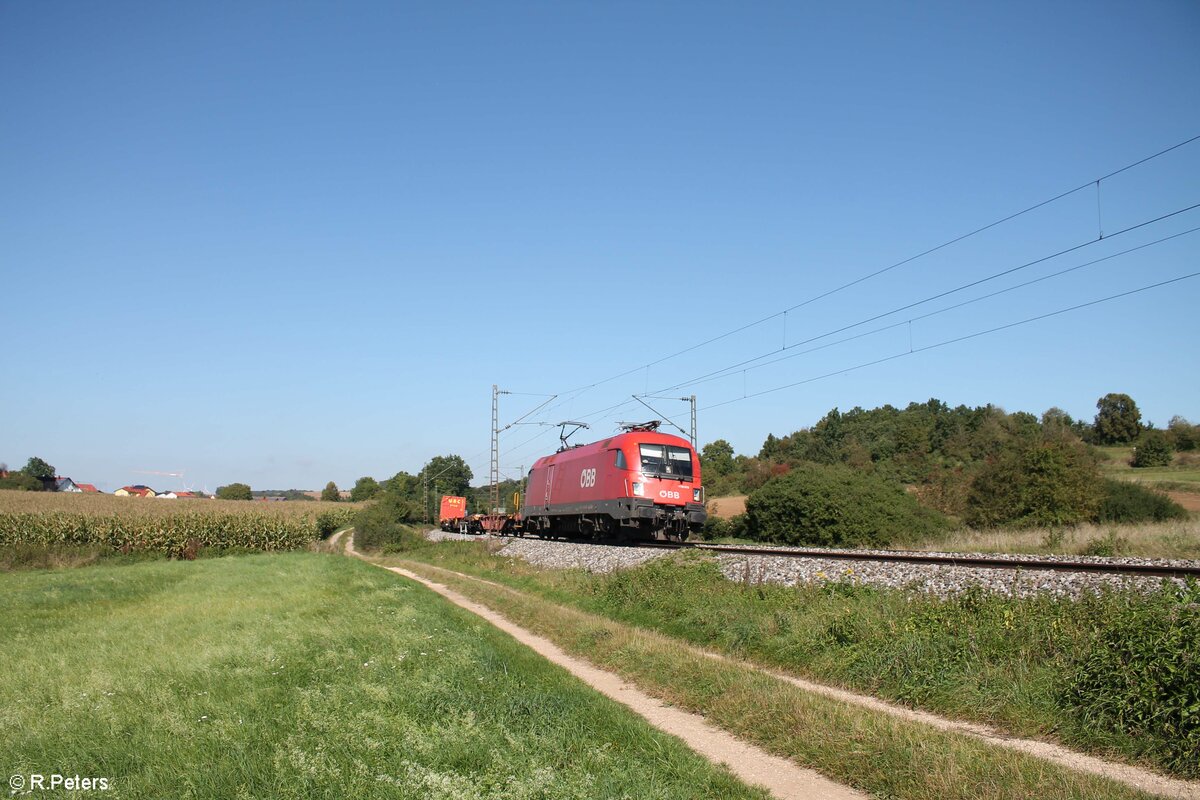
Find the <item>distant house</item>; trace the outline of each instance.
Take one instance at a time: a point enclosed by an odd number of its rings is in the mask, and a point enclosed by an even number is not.
[[[153,496],[157,499],[177,499],[178,495],[172,491],[166,491]]]
[[[94,485],[90,484],[76,484],[78,490],[84,493],[100,493],[98,489]]]
[[[196,498],[200,496],[199,494],[193,491],[180,491],[174,493],[176,497],[181,499],[190,498]]]
[[[124,486],[113,493],[116,496],[156,497],[157,493],[150,487],[143,485]]]
[[[75,484],[70,477],[56,476],[54,479],[54,491],[74,493],[82,493],[82,489]]]

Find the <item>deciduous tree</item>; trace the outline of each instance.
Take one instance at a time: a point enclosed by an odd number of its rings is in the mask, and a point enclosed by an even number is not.
[[[373,477],[365,476],[358,479],[351,491],[350,499],[355,502],[368,500],[376,496],[382,490],[380,485]]]
[[[1200,446],[1200,426],[1193,425],[1185,418],[1178,415],[1172,418],[1168,426],[1168,432],[1177,450],[1182,451],[1190,451]]]
[[[1082,443],[1061,439],[1049,439],[1039,442],[1026,443],[1021,447],[1008,450],[990,461],[973,482],[968,499],[967,522],[974,527],[1009,526],[1052,526],[1071,525],[1092,519],[1100,500],[1100,479],[1098,470]]]
[[[41,480],[46,480],[53,479],[56,474],[55,468],[40,458],[36,457],[30,457],[25,466],[21,471],[28,476]]]
[[[730,474],[735,468],[734,456],[734,448],[729,442],[723,439],[719,439],[706,445],[702,448],[700,456],[703,476],[706,479],[724,476]]]
[[[1094,428],[1097,442],[1101,444],[1127,444],[1135,441],[1142,432],[1141,415],[1134,401],[1129,395],[1121,393],[1109,393],[1097,401],[1098,412],[1095,419]]]
[[[459,455],[436,456],[427,463],[417,477],[428,482],[429,493],[434,493],[435,485],[439,493],[460,496],[466,496],[473,478],[473,471]]]
[[[228,485],[219,487],[216,491],[216,496],[218,499],[231,500],[252,500],[253,498],[251,487],[248,484],[236,482]]]

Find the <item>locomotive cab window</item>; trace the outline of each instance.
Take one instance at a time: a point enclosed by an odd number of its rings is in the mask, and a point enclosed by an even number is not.
[[[615,467],[618,469],[628,469],[627,461],[624,452],[621,450],[617,450],[615,458]]]
[[[693,476],[691,452],[688,448],[665,445],[640,444],[641,468],[644,473],[690,480]]]

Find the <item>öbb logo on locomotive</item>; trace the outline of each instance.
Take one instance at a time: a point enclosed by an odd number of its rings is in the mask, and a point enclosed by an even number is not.
[[[592,468],[593,469],[584,469],[581,471],[580,484],[581,488],[587,488],[594,487],[596,483],[597,473],[596,469]]]
[[[659,497],[667,499],[681,499],[681,493],[677,491],[660,490]]]

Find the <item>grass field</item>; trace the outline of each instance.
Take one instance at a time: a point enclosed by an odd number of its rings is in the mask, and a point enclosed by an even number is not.
[[[542,598],[804,676],[961,719],[978,720],[1018,735],[1053,738],[1100,755],[1120,755],[1189,777],[1200,777],[1200,721],[1188,707],[1200,707],[1200,662],[1200,586],[1180,598],[1170,593],[1150,600],[1139,595],[1107,595],[1077,602],[1044,598],[1021,600],[971,593],[946,601],[901,591],[835,584],[808,586],[745,585],[724,579],[713,564],[695,555],[654,560],[634,569],[595,575],[576,570],[543,570],[517,560],[496,557],[477,544],[446,542],[409,554],[414,559],[487,578]],[[1078,692],[1091,667],[1112,652],[1128,663],[1103,673],[1115,683],[1095,692]]]
[[[0,574],[0,715],[0,765],[8,774],[55,773],[110,779],[114,798],[595,798],[760,798],[764,797],[488,626],[414,584],[352,559],[329,555],[293,553]]]
[[[1129,465],[1133,455],[1133,447],[1097,447],[1097,451],[1102,455],[1101,469],[1109,477],[1147,484],[1156,488],[1200,492],[1200,453],[1177,453],[1171,465],[1163,467],[1134,468]]]

